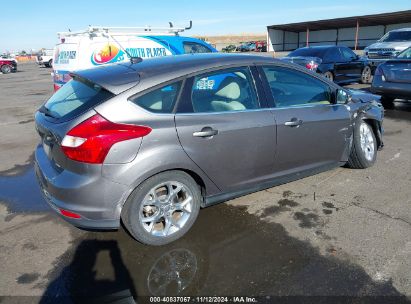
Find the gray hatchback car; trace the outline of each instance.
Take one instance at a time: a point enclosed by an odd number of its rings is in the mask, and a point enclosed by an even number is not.
[[[353,168],[367,168],[375,163],[378,148],[382,147],[382,132],[383,108],[370,94],[356,95],[303,68],[266,57],[249,55],[204,54],[177,56],[148,60],[138,63],[109,65],[72,74],[73,79],[56,92],[35,114],[36,126],[42,140],[35,153],[36,172],[44,196],[52,208],[65,219],[75,226],[94,229],[118,229],[121,222],[138,241],[152,245],[162,245],[178,239],[188,231],[198,216],[200,208],[346,164]]]

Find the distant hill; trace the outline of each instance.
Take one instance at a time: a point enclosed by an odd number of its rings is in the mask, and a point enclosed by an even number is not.
[[[195,37],[204,40],[216,47],[219,51],[220,50],[230,44],[238,45],[243,42],[252,41],[266,40],[266,34],[247,33],[243,33],[241,34],[226,35],[200,36],[198,35],[193,37]]]

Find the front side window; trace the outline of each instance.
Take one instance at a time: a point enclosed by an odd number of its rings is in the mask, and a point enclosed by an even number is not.
[[[233,68],[205,74],[195,77],[191,95],[193,110],[195,112],[213,112],[240,111],[250,109],[258,109],[259,105],[254,85],[253,79],[249,70],[246,66],[239,68]]]
[[[409,48],[400,53],[397,57],[403,59],[411,59],[411,48]]]
[[[141,107],[149,111],[157,113],[172,113],[181,85],[181,81],[179,82],[161,87],[136,98],[131,99],[132,102]]]
[[[45,112],[54,118],[67,118],[70,116],[74,116],[114,96],[115,95],[102,87],[87,80],[75,76],[75,77],[59,89],[43,106]]]
[[[332,101],[332,95],[329,86],[314,77],[298,71],[282,67],[276,67],[264,67],[263,69],[269,84],[275,104],[275,107],[291,107],[320,104],[330,104]]]
[[[185,54],[202,53],[208,53],[212,52],[211,49],[210,49],[204,45],[200,44],[201,43],[189,42],[183,42],[184,52]]]

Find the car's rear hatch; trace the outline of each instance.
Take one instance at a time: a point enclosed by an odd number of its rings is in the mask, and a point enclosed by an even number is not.
[[[403,83],[411,83],[411,60],[407,59],[409,60],[395,60],[389,61],[384,64],[380,66],[383,72],[386,79],[386,81],[390,82]]]
[[[41,138],[42,145],[45,153],[53,165],[58,169],[68,168],[68,163],[71,163],[61,149],[61,141],[70,129],[96,113],[93,109],[94,106],[114,96],[115,95],[98,85],[78,76],[74,76],[74,78],[62,88],[58,91],[43,105],[35,115],[36,129]]]
[[[140,79],[137,71],[128,64],[117,64],[89,70],[79,71],[70,75],[74,78],[61,88],[40,108],[35,117],[36,124],[36,128],[41,138],[44,151],[53,164],[60,168],[67,168],[71,164],[76,164],[65,156],[61,148],[61,143],[64,137],[71,129],[92,116],[97,114],[94,109],[96,106],[138,84]]]

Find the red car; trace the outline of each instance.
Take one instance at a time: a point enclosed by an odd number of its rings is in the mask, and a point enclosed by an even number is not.
[[[4,73],[2,74],[7,74],[11,72],[16,72],[17,70],[17,64],[16,60],[12,59],[10,59],[0,58],[0,72]]]

